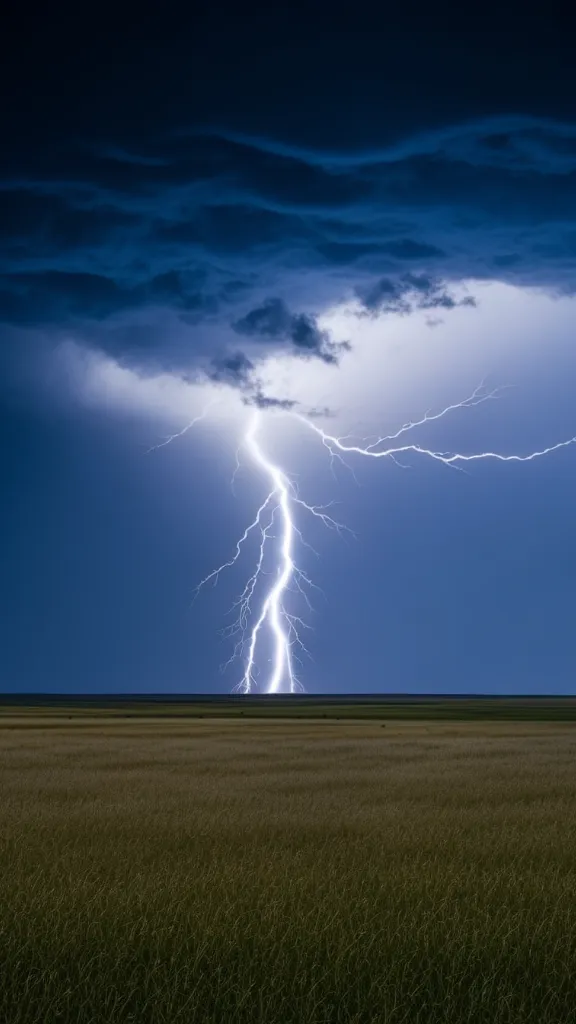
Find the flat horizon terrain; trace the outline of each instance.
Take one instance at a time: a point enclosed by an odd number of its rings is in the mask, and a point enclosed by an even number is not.
[[[0,694],[0,721],[9,718],[13,722],[23,713],[23,722],[33,725],[33,711],[38,711],[43,720],[49,716],[73,717],[77,725],[83,716],[108,718],[165,717],[331,718],[354,720],[467,720],[576,721],[576,696],[518,696],[415,694],[357,695],[287,694],[215,695],[100,695]]]
[[[192,701],[40,698],[37,694],[24,703],[0,697],[0,1018],[3,1024],[121,1024],[125,1022],[211,1024],[572,1024],[576,1008],[576,704],[568,699],[367,698],[352,705],[344,699],[297,698],[290,715],[282,709],[292,699]]]

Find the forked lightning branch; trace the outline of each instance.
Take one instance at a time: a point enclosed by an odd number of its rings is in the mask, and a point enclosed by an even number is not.
[[[235,604],[236,616],[234,623],[225,631],[233,640],[233,649],[228,664],[237,660],[243,666],[241,677],[233,691],[245,694],[260,692],[271,694],[303,692],[304,688],[295,667],[301,664],[299,653],[305,650],[303,635],[307,625],[303,616],[310,605],[308,591],[314,584],[297,562],[298,547],[309,546],[302,531],[307,517],[315,517],[328,527],[339,531],[347,528],[330,516],[329,507],[309,504],[300,495],[293,480],[266,449],[261,429],[266,417],[279,412],[254,408],[239,446],[238,457],[244,455],[266,483],[267,494],[236,544],[230,559],[209,573],[198,585],[198,591],[210,582],[217,583],[222,572],[238,563],[253,535],[257,538],[255,563]],[[470,396],[437,412],[428,412],[420,419],[406,423],[393,434],[359,441],[353,438],[333,436],[321,428],[316,421],[299,413],[282,411],[282,415],[292,417],[312,432],[324,447],[331,461],[338,460],[348,465],[346,458],[388,459],[402,465],[402,458],[411,455],[434,460],[454,469],[464,469],[464,464],[480,460],[494,460],[507,463],[530,462],[576,443],[576,436],[524,455],[487,451],[468,454],[430,449],[411,439],[421,427],[458,410],[468,409],[496,397],[501,389],[487,392],[482,384]],[[154,448],[160,447],[183,435],[210,412],[210,405],[202,415]],[[294,614],[295,597],[301,598],[302,614]]]

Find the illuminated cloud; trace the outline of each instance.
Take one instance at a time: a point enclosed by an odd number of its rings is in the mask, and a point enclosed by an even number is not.
[[[318,320],[319,329],[336,339],[350,337],[352,345],[339,366],[320,360],[295,359],[288,348],[273,348],[256,361],[233,349],[192,372],[153,366],[136,366],[97,349],[87,350],[83,344],[69,343],[59,346],[57,379],[71,381],[73,394],[83,402],[132,412],[166,424],[172,430],[180,429],[217,399],[209,419],[232,416],[245,419],[247,407],[283,411],[298,411],[312,419],[336,423],[340,433],[350,430],[369,433],[387,424],[389,429],[436,405],[444,406],[470,392],[485,378],[492,387],[518,385],[518,391],[504,392],[504,404],[512,409],[521,394],[529,401],[547,401],[548,387],[541,383],[548,368],[564,367],[564,375],[572,364],[571,345],[574,299],[558,299],[497,283],[479,285],[479,313],[456,294],[453,314],[439,323],[433,335],[426,329],[428,309],[415,307],[409,317],[401,311],[359,316],[359,304],[332,308]]]

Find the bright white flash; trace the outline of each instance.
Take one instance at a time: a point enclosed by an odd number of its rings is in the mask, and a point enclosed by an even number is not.
[[[267,481],[268,491],[253,520],[239,539],[232,557],[205,577],[198,586],[198,591],[209,582],[217,583],[221,573],[238,562],[251,535],[255,533],[259,539],[256,565],[235,605],[237,612],[236,622],[224,632],[236,640],[229,663],[239,658],[244,664],[242,679],[234,688],[235,692],[295,693],[304,689],[296,674],[297,649],[306,650],[301,636],[308,624],[292,610],[295,594],[301,596],[310,608],[307,590],[314,585],[295,561],[295,548],[298,542],[308,547],[296,522],[298,515],[309,514],[321,520],[323,524],[339,531],[347,529],[328,515],[328,507],[307,504],[299,495],[293,479],[264,451],[260,428],[266,417],[279,411],[254,409],[241,445],[254,466]],[[488,392],[481,384],[470,396],[435,413],[427,412],[421,419],[406,423],[393,434],[355,442],[354,438],[333,436],[321,428],[315,420],[298,413],[281,411],[311,430],[321,440],[332,462],[336,459],[344,463],[344,456],[387,458],[401,465],[399,458],[410,453],[427,457],[455,469],[463,469],[459,464],[482,459],[492,459],[505,462],[528,462],[576,443],[576,436],[524,455],[483,452],[472,454],[439,451],[423,447],[417,443],[396,443],[407,434],[454,411],[472,407],[499,396],[501,389]],[[184,433],[198,421],[199,417],[181,431],[166,440],[164,445]]]
[[[266,693],[295,692],[304,690],[294,670],[294,647],[305,649],[300,633],[306,625],[303,619],[287,609],[286,602],[289,594],[298,591],[307,601],[306,588],[314,585],[294,560],[295,537],[305,544],[294,517],[297,509],[303,510],[337,531],[346,529],[328,514],[328,506],[310,505],[300,498],[294,483],[286,473],[265,454],[258,434],[264,413],[254,409],[242,444],[255,467],[260,470],[268,482],[269,490],[254,519],[241,536],[231,559],[207,575],[198,586],[198,590],[210,581],[217,582],[221,572],[236,563],[252,531],[258,531],[260,540],[257,564],[236,604],[239,610],[237,620],[227,633],[238,637],[231,660],[237,655],[245,658],[244,675],[235,688],[235,692],[250,693],[259,688],[257,654],[265,632],[271,649],[270,668],[264,687]],[[255,589],[265,574],[264,564],[267,547],[276,540],[275,568],[272,582],[266,591],[258,613],[250,626]]]

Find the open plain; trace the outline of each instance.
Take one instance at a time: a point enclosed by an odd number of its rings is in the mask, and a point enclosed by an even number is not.
[[[567,1024],[576,1020],[576,726],[573,703],[560,704],[558,713],[528,709],[471,712],[469,703],[435,715],[383,704],[353,718],[353,706],[317,703],[293,717],[244,705],[228,715],[214,706],[82,705],[3,705],[0,710],[0,1018],[3,1024],[125,1024],[373,1024]]]

